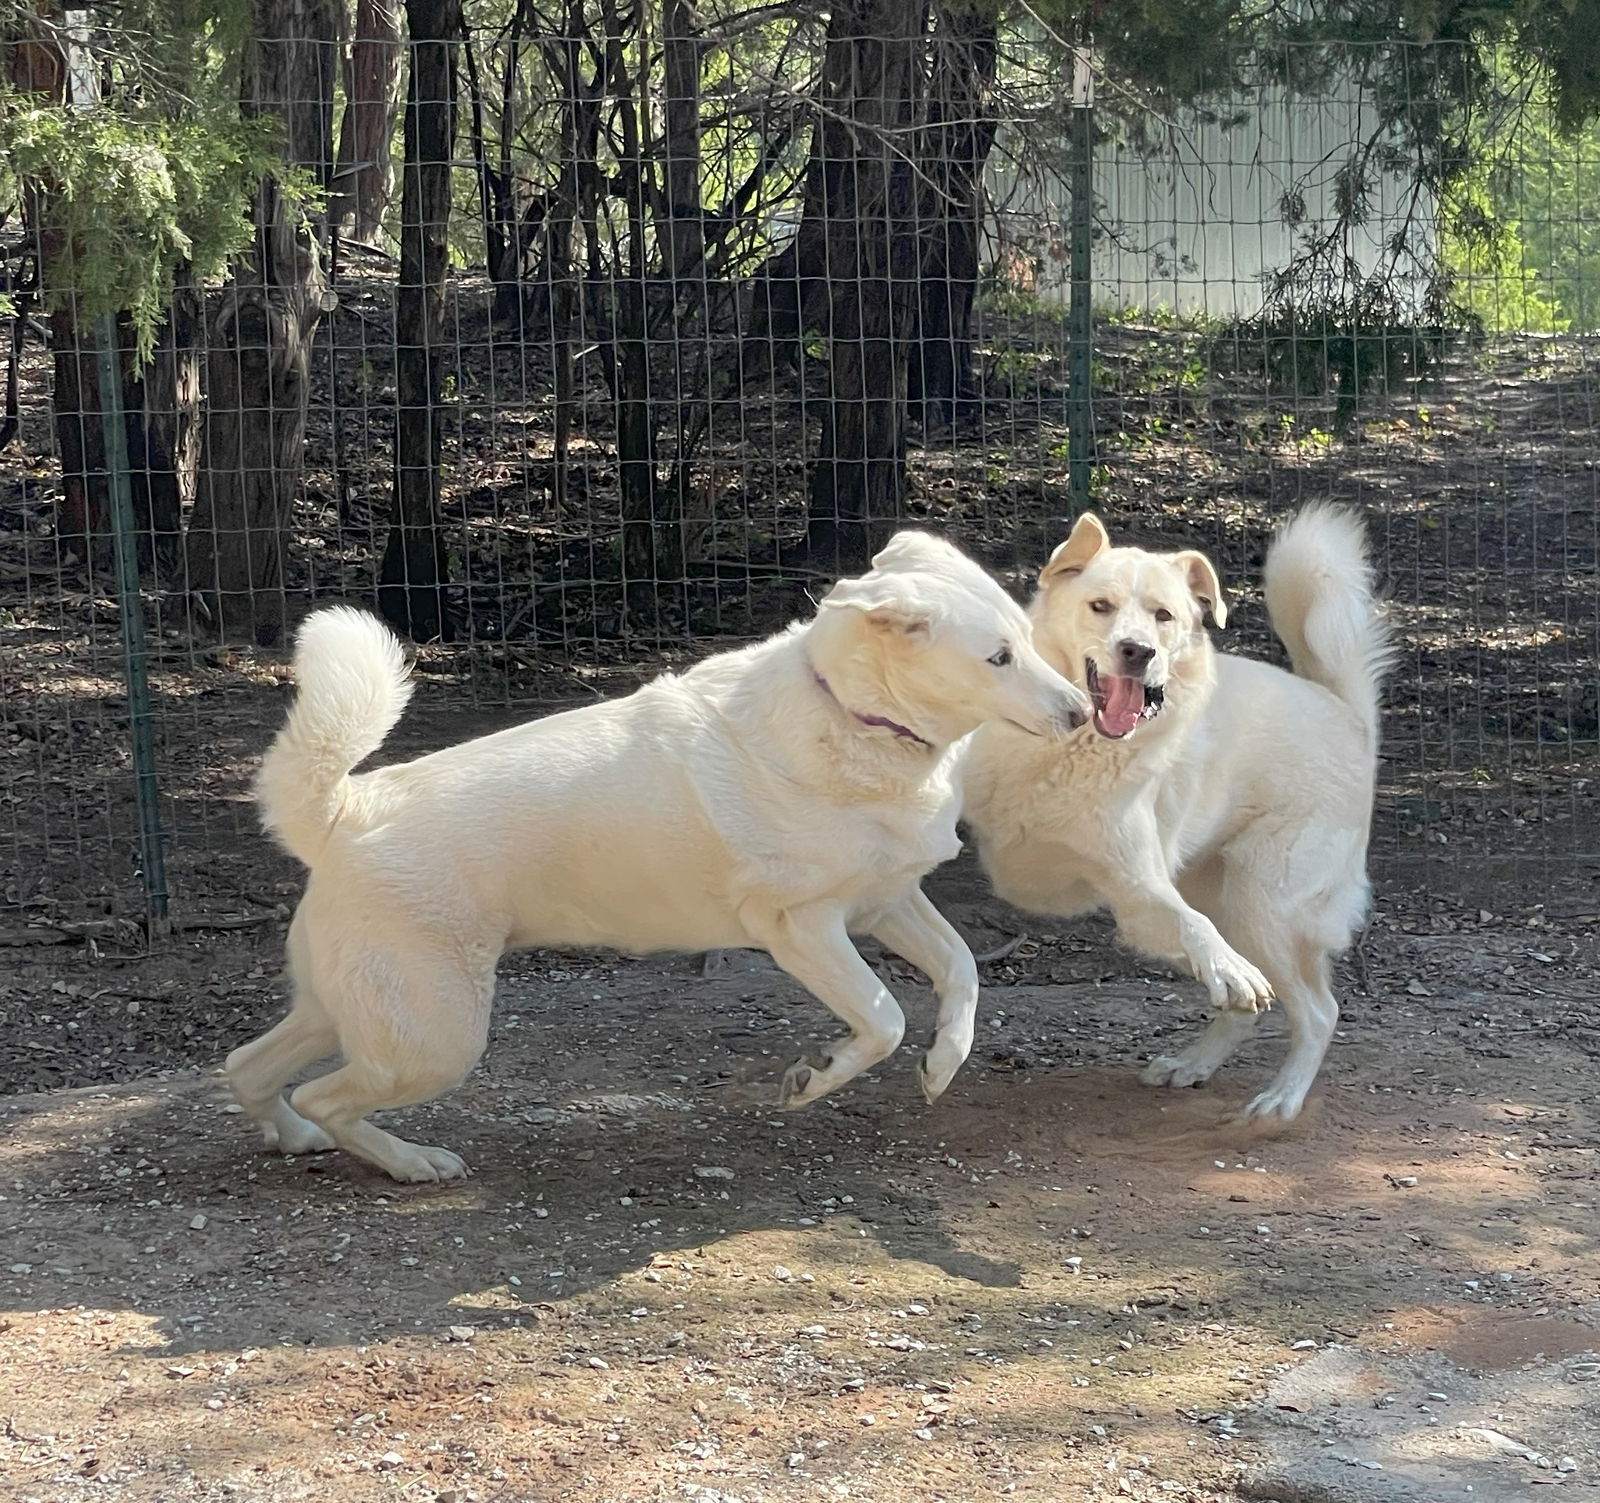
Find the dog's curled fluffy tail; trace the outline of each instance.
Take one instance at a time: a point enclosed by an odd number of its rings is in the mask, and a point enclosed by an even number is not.
[[[377,749],[400,718],[412,692],[399,640],[377,617],[350,607],[333,607],[308,616],[298,635],[293,665],[298,694],[285,723],[265,755],[255,788],[265,827],[297,858],[311,866],[351,793],[350,770]]]
[[[1365,530],[1354,511],[1333,505],[1312,505],[1301,510],[1280,529],[1268,550],[1264,571],[1265,599],[1272,626],[1288,650],[1295,673],[1328,688],[1356,714],[1372,746],[1377,743],[1381,682],[1393,658],[1393,643],[1377,605]]]

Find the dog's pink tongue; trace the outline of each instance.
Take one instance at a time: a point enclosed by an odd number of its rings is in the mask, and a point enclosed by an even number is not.
[[[1096,718],[1097,728],[1107,737],[1117,739],[1128,735],[1138,723],[1145,707],[1144,687],[1141,681],[1125,677],[1102,676],[1101,683],[1105,699],[1104,707],[1098,711]]]

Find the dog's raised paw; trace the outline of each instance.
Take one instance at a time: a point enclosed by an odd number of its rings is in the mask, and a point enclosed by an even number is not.
[[[786,1072],[780,1087],[779,1104],[782,1108],[793,1109],[805,1106],[816,1096],[813,1090],[816,1075],[828,1069],[832,1060],[826,1057],[797,1060]]]
[[[948,1061],[936,1065],[933,1061],[938,1049],[937,1043],[918,1063],[917,1078],[919,1088],[926,1102],[932,1104],[939,1100],[948,1088],[965,1057],[961,1056],[952,1063]]]
[[[1274,996],[1273,987],[1258,969],[1241,958],[1211,965],[1203,978],[1213,1006],[1220,1011],[1238,1011],[1253,1014],[1270,1009]]]
[[[786,1107],[801,1104],[796,1099],[802,1096],[810,1082],[812,1072],[810,1067],[803,1062],[799,1062],[789,1068],[784,1077],[780,1090],[780,1104]]]

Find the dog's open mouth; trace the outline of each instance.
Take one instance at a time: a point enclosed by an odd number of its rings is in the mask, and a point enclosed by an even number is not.
[[[1122,739],[1131,733],[1142,721],[1154,719],[1161,709],[1164,699],[1164,688],[1137,679],[1101,673],[1092,660],[1085,659],[1087,690],[1094,705],[1094,725],[1100,734],[1110,739]]]

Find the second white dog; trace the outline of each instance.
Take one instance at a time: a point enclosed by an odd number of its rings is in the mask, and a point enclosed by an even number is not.
[[[1317,1074],[1339,1016],[1330,985],[1330,959],[1347,946],[1363,921],[1368,895],[1365,861],[1376,771],[1380,684],[1390,645],[1375,606],[1362,528],[1350,512],[1317,506],[1298,513],[1271,544],[1265,567],[1265,593],[1272,624],[1288,649],[1295,672],[1212,651],[1203,615],[1225,625],[1227,605],[1216,569],[1201,553],[1156,554],[1112,544],[1098,518],[1086,514],[1044,567],[1032,611],[1037,645],[1051,664],[1084,683],[1095,703],[1094,731],[1052,747],[988,725],[971,738],[965,766],[965,814],[997,892],[1019,907],[1060,916],[1108,906],[1126,942],[1153,956],[1185,963],[1206,986],[1219,1014],[1202,1037],[1179,1054],[1154,1058],[1143,1076],[1151,1084],[1192,1085],[1208,1079],[1250,1034],[1258,1007],[1280,997],[1292,1032],[1290,1052],[1276,1079],[1246,1107],[1247,1114],[1294,1118]]]
[[[748,649],[723,654],[613,702],[557,715],[362,776],[350,774],[396,724],[410,691],[398,642],[376,618],[340,608],[307,619],[295,655],[299,697],[263,765],[258,788],[267,826],[312,872],[287,938],[294,1004],[282,1024],[231,1054],[225,1068],[238,1099],[276,1148],[295,1153],[342,1146],[402,1181],[449,1179],[467,1171],[455,1152],[406,1142],[367,1122],[369,1112],[427,1101],[463,1080],[485,1047],[497,958],[509,948],[606,946],[632,952],[762,948],[851,1029],[827,1056],[793,1065],[782,1086],[785,1105],[808,1104],[892,1053],[903,1036],[904,1014],[848,937],[866,931],[926,972],[940,997],[937,1029],[920,1074],[929,1100],[943,1091],[971,1048],[979,979],[968,947],[919,890],[923,875],[958,852],[951,746],[987,719],[1008,720],[1025,738],[1051,738],[1085,722],[1088,699],[1037,655],[1026,615],[983,570],[944,541],[902,532],[878,556],[869,575],[836,585],[815,620]],[[343,1065],[283,1096],[294,1073],[338,1050]]]

